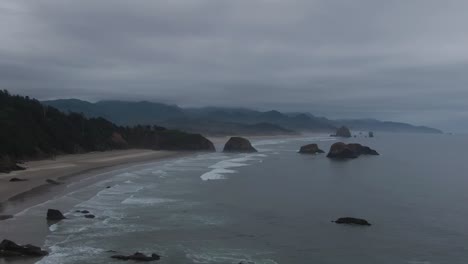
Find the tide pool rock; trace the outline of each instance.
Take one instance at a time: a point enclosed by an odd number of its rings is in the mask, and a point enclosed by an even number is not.
[[[231,137],[225,145],[223,151],[224,152],[229,152],[248,153],[257,152],[257,150],[251,145],[250,141],[244,138],[240,137]]]

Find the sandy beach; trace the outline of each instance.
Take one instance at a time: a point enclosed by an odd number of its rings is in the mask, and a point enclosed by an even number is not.
[[[44,239],[48,232],[48,226],[45,217],[45,211],[43,217],[36,219],[26,218],[20,213],[24,210],[52,199],[63,196],[73,191],[108,177],[110,172],[128,166],[191,154],[191,152],[159,151],[135,149],[127,150],[97,152],[82,154],[57,156],[53,159],[27,162],[21,165],[27,170],[13,172],[0,175],[0,238],[11,239],[18,243],[31,243],[42,247]],[[0,263],[34,263],[38,259],[17,260],[12,261],[0,260]],[[14,177],[25,181],[10,182]],[[63,205],[62,210],[68,210],[67,205]],[[51,179],[59,184],[50,183]]]

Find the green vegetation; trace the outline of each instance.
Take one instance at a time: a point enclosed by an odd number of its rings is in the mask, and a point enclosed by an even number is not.
[[[18,95],[10,95],[8,91],[0,91],[0,172],[17,168],[16,161],[23,160],[47,158],[58,154],[68,154],[131,148],[145,148],[159,150],[213,150],[214,148],[211,142],[199,134],[190,134],[179,131],[169,130],[156,126],[144,126],[126,127],[118,126],[102,118],[86,118],[82,114],[74,113],[65,114],[50,106],[42,105],[39,101]]]

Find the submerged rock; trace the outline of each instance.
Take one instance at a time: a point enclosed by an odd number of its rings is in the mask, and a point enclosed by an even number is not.
[[[344,126],[343,126],[339,128],[338,128],[334,136],[338,137],[342,137],[349,138],[351,137],[351,133],[349,129],[350,128],[348,128]]]
[[[17,178],[15,177],[13,178],[12,178],[8,181],[11,182],[19,182],[28,181],[28,179]]]
[[[137,252],[132,255],[124,256],[126,255],[114,255],[110,257],[114,259],[125,260],[146,261],[153,261],[161,259],[159,255],[154,253],[149,256],[139,252]]]
[[[4,239],[0,244],[0,257],[15,257],[22,256],[35,257],[39,257],[48,255],[47,251],[43,250],[39,247],[28,244],[26,245],[18,245],[12,241]]]
[[[367,220],[358,218],[348,217],[342,217],[344,218],[339,218],[335,221],[333,221],[337,224],[347,224],[360,225],[371,226],[371,225]]]
[[[332,145],[328,154],[327,155],[328,158],[337,159],[351,159],[359,157],[361,155],[378,155],[380,154],[376,151],[366,146],[361,146],[363,145],[355,143],[353,144],[346,144],[342,142],[337,142]]]
[[[246,153],[253,152],[257,152],[257,150],[251,145],[250,141],[244,138],[240,137],[231,137],[225,145],[223,151],[224,152],[242,152]]]
[[[11,215],[0,215],[0,221],[1,221],[13,218],[15,216]]]
[[[86,218],[92,219],[95,218],[95,215],[91,214],[86,214],[85,217]]]
[[[54,209],[48,209],[47,214],[47,220],[58,221],[65,219],[67,218],[58,210]]]
[[[60,182],[56,181],[52,179],[46,179],[46,182],[50,184],[57,185],[63,184]]]
[[[309,145],[302,146],[299,151],[299,153],[304,154],[311,154],[324,153],[324,151],[319,148],[317,144],[307,144]]]

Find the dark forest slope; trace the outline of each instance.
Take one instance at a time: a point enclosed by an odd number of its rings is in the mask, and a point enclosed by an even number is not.
[[[39,101],[26,97],[10,95],[7,91],[0,91],[0,171],[6,171],[16,168],[16,161],[26,159],[35,159],[48,157],[58,154],[82,153],[92,151],[102,151],[115,149],[144,148],[158,150],[214,150],[213,144],[209,140],[198,134],[191,134],[174,130],[168,130],[162,127],[152,126],[142,126],[128,127],[118,126],[102,118],[86,118],[81,114],[73,113],[65,114],[53,107],[42,105]]]

